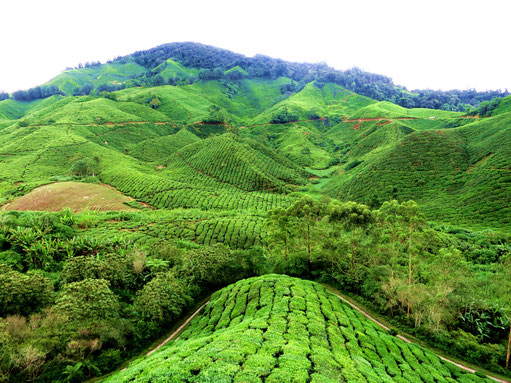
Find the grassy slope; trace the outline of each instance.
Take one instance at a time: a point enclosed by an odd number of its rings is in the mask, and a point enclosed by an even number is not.
[[[307,173],[299,168],[286,158],[254,142],[247,140],[239,140],[232,133],[220,136],[214,137],[199,141],[184,147],[170,157],[166,164],[168,168],[163,171],[164,174],[176,172],[182,173],[188,167],[221,183],[225,183],[239,189],[249,191],[264,191],[285,188],[288,183],[305,185]]]
[[[157,73],[163,77],[165,81],[167,81],[172,78],[187,77],[192,76],[190,75],[197,76],[198,74],[198,69],[192,68],[185,68],[182,64],[171,59],[167,59],[166,62],[162,63],[157,67],[152,70],[153,72]]]
[[[434,119],[439,118],[450,118],[463,115],[459,112],[452,112],[440,110],[424,109],[420,108],[414,109],[408,109],[386,101],[382,101],[370,105],[366,107],[359,109],[348,117],[352,119],[359,118],[430,118]]]
[[[388,335],[373,323],[352,309],[318,284],[285,276],[269,275],[238,282],[215,293],[201,315],[195,318],[178,340],[165,346],[151,356],[138,359],[126,369],[107,378],[104,382],[147,382],[152,381],[195,382],[206,381],[263,382],[336,382],[340,380],[348,382],[487,382],[491,381],[462,371],[415,344],[408,344],[395,337]]]
[[[124,83],[130,78],[144,73],[146,69],[130,60],[124,64],[118,63],[112,63],[86,68],[73,69],[63,72],[44,85],[55,85],[69,95],[71,95],[75,89],[80,88],[88,84],[93,84],[97,86],[105,84],[120,84]]]
[[[179,149],[187,145],[200,141],[200,140],[196,135],[185,129],[182,129],[174,134],[162,136],[156,138],[148,139],[132,145],[127,152],[132,156],[147,162],[153,162],[159,164],[163,163],[168,157]]]
[[[259,214],[246,210],[201,210],[197,208],[178,208],[170,210],[150,210],[126,212],[90,213],[90,220],[96,222],[92,227],[82,230],[80,234],[89,237],[93,237],[99,240],[110,240],[114,237],[128,241],[138,248],[150,251],[156,247],[162,247],[167,241],[172,245],[178,240],[190,241],[199,244],[212,245],[216,243],[223,243],[233,249],[246,248],[261,246],[266,234],[265,229],[265,218],[263,214]]]
[[[72,211],[77,212],[85,210],[110,211],[124,210],[127,211],[136,210],[126,205],[125,203],[133,200],[106,186],[96,184],[92,184],[77,182],[61,182],[40,187],[33,190],[29,193],[16,199],[2,208],[6,210],[11,210],[54,211],[59,211],[68,206]]]

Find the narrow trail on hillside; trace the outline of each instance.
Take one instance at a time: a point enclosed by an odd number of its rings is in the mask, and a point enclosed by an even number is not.
[[[390,328],[383,324],[366,312],[361,308],[356,305],[342,296],[336,293],[334,293],[340,300],[347,304],[352,308],[359,312],[367,318],[372,321],[385,330],[388,331]],[[469,367],[442,356],[430,349],[430,350],[441,359],[455,365],[460,368],[471,373],[475,373],[477,371],[474,369]],[[501,383],[511,383],[511,381],[501,379],[487,374],[487,377]],[[412,343],[413,341],[401,335],[397,335],[398,338],[408,343]]]
[[[191,320],[196,317],[199,313],[210,301],[209,300],[206,302],[201,306],[177,329],[168,337],[166,339],[153,349],[146,353],[146,356],[149,356],[162,347],[176,336],[184,327],[188,325]]]
[[[193,314],[189,316],[183,324],[179,326],[176,330],[157,346],[144,355],[149,356],[165,345],[184,329],[201,311],[211,301],[208,300],[196,310]],[[355,310],[359,312],[367,318],[375,323],[387,332],[390,328],[373,317],[361,308],[336,292],[332,292],[335,296]],[[425,347],[441,359],[454,365],[470,373],[475,373],[476,370],[467,366],[440,355],[427,347]],[[501,383],[511,383],[511,381],[502,379],[489,375],[486,377]],[[408,343],[413,343],[413,341],[401,335],[397,335],[398,338]]]
[[[31,127],[65,126],[118,126],[141,125],[147,124],[162,125],[171,125],[174,127],[189,125],[193,126],[210,125],[217,125],[227,127],[230,125],[224,124],[206,124],[199,121],[192,122],[178,121],[121,121],[115,122],[107,121],[109,122],[93,123],[83,123],[63,122],[40,124],[30,124]],[[342,122],[357,122],[386,121],[390,122],[394,120],[399,120],[404,121],[413,120],[428,119],[428,117],[384,117],[362,118],[355,118],[351,119],[344,115]],[[315,119],[306,119],[286,122],[289,123],[303,123],[310,122],[325,121],[327,117],[322,117]],[[269,123],[264,123],[241,126],[243,128],[252,128],[260,126],[278,125],[282,125],[281,123],[277,123],[267,122]],[[438,119],[480,119],[479,115],[474,116],[441,117]]]

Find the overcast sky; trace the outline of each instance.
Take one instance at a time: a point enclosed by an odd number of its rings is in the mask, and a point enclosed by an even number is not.
[[[185,1],[43,0],[0,0],[1,41],[0,46],[0,90],[12,91],[31,87],[47,81],[69,66],[88,61],[102,61],[168,42],[193,41],[216,46],[251,56],[257,53],[292,61],[325,62],[339,70],[357,66],[368,71],[386,75],[407,88],[458,89],[511,89],[511,0],[473,0],[376,0],[327,1],[323,0]]]

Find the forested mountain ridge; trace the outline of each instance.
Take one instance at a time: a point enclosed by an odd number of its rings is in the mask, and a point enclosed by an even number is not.
[[[474,90],[462,90],[438,91],[429,89],[408,91],[405,87],[395,85],[389,77],[366,72],[357,67],[342,71],[336,70],[323,63],[310,64],[306,63],[295,63],[260,55],[249,57],[226,50],[197,43],[183,42],[165,44],[157,47],[114,59],[104,64],[97,62],[80,64],[74,69],[70,68],[45,85],[27,90],[14,92],[12,96],[15,100],[29,101],[47,97],[55,94],[84,95],[94,92],[113,91],[132,86],[154,86],[184,84],[206,79],[224,79],[233,80],[244,78],[274,79],[283,76],[291,78],[295,83],[286,86],[282,89],[287,92],[297,92],[306,84],[315,80],[320,84],[334,83],[360,94],[378,100],[389,101],[405,107],[431,108],[458,111],[468,111],[485,101],[509,95],[507,90],[478,92]],[[7,93],[0,93],[0,100],[10,97]]]

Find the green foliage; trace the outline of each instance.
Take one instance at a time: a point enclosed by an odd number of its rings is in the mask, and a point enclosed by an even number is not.
[[[151,320],[160,324],[165,324],[172,323],[191,302],[189,287],[181,280],[180,280],[171,272],[159,274],[144,286],[137,294],[134,308],[144,316]]]
[[[61,278],[64,283],[69,283],[82,281],[86,279],[102,279],[108,281],[111,288],[120,288],[118,289],[128,288],[134,281],[134,271],[129,258],[120,254],[113,253],[95,257],[87,256],[77,256],[72,258],[67,261],[62,271]]]
[[[236,381],[260,381],[263,377],[268,381],[311,381],[324,382],[344,380],[363,381],[365,375],[368,382],[387,381],[433,381],[446,382],[463,379],[482,383],[484,378],[464,372],[415,345],[408,345],[398,338],[391,336],[317,284],[280,275],[267,275],[241,281],[215,293],[201,315],[195,318],[179,339],[148,358],[139,360],[127,368],[106,379],[105,382],[154,380],[163,373],[174,381],[188,381],[194,376],[204,379],[232,379]]]
[[[53,284],[49,279],[43,276],[41,272],[36,271],[32,271],[26,274],[11,270],[7,266],[0,264],[0,317],[4,317],[8,315],[27,315],[40,310],[48,306],[53,300]]]
[[[272,118],[270,122],[272,123],[279,124],[283,124],[296,121],[298,120],[298,116],[289,111],[287,108],[283,108],[283,109],[277,112]]]
[[[88,278],[78,282],[74,282],[64,285],[62,293],[57,299],[54,308],[57,313],[73,320],[104,319],[102,318],[114,319],[119,316],[119,305],[117,299],[110,289],[106,280],[102,279],[92,279]]]
[[[0,100],[0,203],[13,211],[0,214],[0,368],[0,381],[78,381],[107,372],[162,334],[163,326],[172,326],[197,298],[236,280],[271,270],[324,281],[355,293],[418,335],[455,354],[503,372],[509,326],[509,188],[509,97],[483,103],[498,93],[418,91],[414,94],[395,87],[389,79],[354,69],[340,73],[318,64],[293,64],[261,56],[247,58],[210,47],[186,43],[168,45],[101,64],[95,63],[68,70],[43,87],[18,94],[33,101]],[[138,379],[265,381],[459,381],[482,381],[438,360],[426,351],[385,334],[316,285],[283,277],[270,276],[238,283],[213,295],[211,304],[176,343],[155,354],[169,356],[141,370],[142,361],[123,372]],[[67,189],[66,209],[56,213],[21,212],[17,209],[55,209],[46,202]],[[446,110],[464,110],[467,103],[480,104],[479,119]],[[107,185],[62,182],[78,177]],[[72,213],[86,208],[106,210],[116,208],[124,211]],[[75,96],[51,95],[42,89],[58,90]],[[444,111],[419,108],[413,106],[443,107]],[[357,89],[374,100],[352,92]]]

